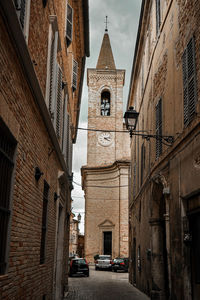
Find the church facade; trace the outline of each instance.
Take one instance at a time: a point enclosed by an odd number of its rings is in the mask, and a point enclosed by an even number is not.
[[[87,76],[88,92],[88,142],[87,165],[82,167],[82,187],[85,193],[85,258],[92,263],[94,259],[94,255],[99,254],[110,254],[113,258],[119,256],[124,257],[128,257],[128,188],[130,161],[129,135],[126,131],[123,122],[123,89],[125,77],[125,70],[116,69],[109,37],[107,30],[104,35],[100,52],[96,68],[88,70]]]

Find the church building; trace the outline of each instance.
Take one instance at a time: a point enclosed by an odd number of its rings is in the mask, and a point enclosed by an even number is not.
[[[94,262],[94,255],[109,254],[113,257],[128,257],[128,189],[130,162],[130,141],[129,134],[126,130],[123,121],[123,89],[125,78],[125,70],[116,69],[114,58],[107,29],[106,28],[96,68],[87,70],[88,98],[88,140],[87,165],[82,167],[81,171],[82,175],[82,187],[85,193],[85,257],[90,262]]]

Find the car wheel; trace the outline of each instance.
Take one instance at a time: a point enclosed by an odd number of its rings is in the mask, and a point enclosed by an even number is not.
[[[95,270],[98,270],[98,268],[99,267],[95,266]]]
[[[90,272],[86,273],[86,276],[89,277],[89,273]]]
[[[114,272],[117,272],[117,270],[114,270]]]

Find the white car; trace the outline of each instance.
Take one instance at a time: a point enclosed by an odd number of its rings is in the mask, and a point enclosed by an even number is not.
[[[95,270],[103,269],[107,269],[111,270],[112,268],[112,262],[111,255],[99,255],[99,257],[96,262],[95,265]]]

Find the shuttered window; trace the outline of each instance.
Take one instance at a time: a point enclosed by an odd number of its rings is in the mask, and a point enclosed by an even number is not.
[[[67,18],[66,23],[66,38],[67,46],[69,46],[71,44],[73,35],[73,9],[68,3],[67,5],[67,15],[66,20]]]
[[[194,117],[196,112],[197,92],[196,84],[196,80],[195,59],[195,42],[193,37],[189,42],[183,54],[182,58],[183,80],[183,87],[184,91],[183,95],[184,99],[184,126],[187,126],[191,121]]]
[[[157,137],[156,138],[156,158],[160,157],[160,156],[162,153],[162,141],[160,137],[162,136],[162,100],[161,98],[158,102],[158,104],[156,106],[156,133]]]
[[[160,4],[160,0],[156,0],[156,33],[158,34],[160,30],[161,20],[161,15]]]
[[[64,156],[65,161],[66,163],[67,149],[68,132],[68,118],[67,107],[68,95],[66,94],[64,98],[63,105],[63,121],[62,138],[62,152]]]
[[[136,194],[136,163],[134,163],[133,168],[133,196],[137,195]]]
[[[78,71],[78,63],[77,61],[73,59],[73,63],[72,78],[72,87],[73,91],[77,89],[77,85]]]
[[[67,163],[69,175],[72,175],[72,161],[73,149],[72,138],[71,134],[70,123],[69,124],[69,131],[68,146],[67,153],[68,159],[68,163]]]
[[[6,126],[0,117],[0,276],[6,272],[7,263],[6,258],[6,254],[8,238],[8,229],[10,218],[10,212],[11,214],[10,208],[11,186],[13,174],[14,164],[14,155],[16,147],[16,141]]]
[[[30,14],[30,0],[14,0],[15,5],[18,17],[23,31],[25,36],[26,40],[28,40],[29,22]]]
[[[57,137],[59,138],[61,135],[61,124],[62,106],[62,71],[59,65],[57,63],[57,68],[56,85],[56,112],[55,110],[56,116],[54,121],[54,125]]]
[[[49,186],[47,182],[45,181],[44,180],[43,198],[43,202],[42,219],[42,223],[41,238],[40,255],[40,264],[43,264],[45,261],[45,250],[46,240],[47,222],[47,210],[48,206],[49,190]]]
[[[55,32],[52,36],[51,42],[50,57],[50,70],[49,89],[49,112],[52,120],[54,123],[55,117],[56,100],[57,94],[56,95],[57,76],[57,59],[56,61],[57,56],[58,38],[58,32]]]
[[[141,186],[143,182],[144,171],[145,167],[145,148],[144,144],[142,144],[141,149]]]

